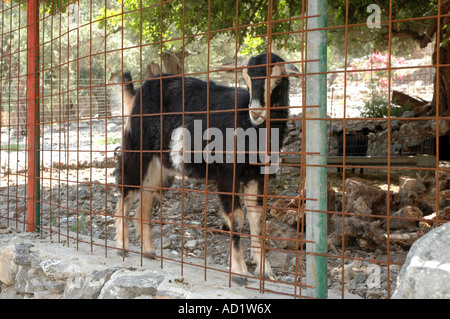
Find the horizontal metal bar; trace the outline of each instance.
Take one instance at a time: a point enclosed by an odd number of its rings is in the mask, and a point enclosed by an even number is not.
[[[357,165],[364,166],[379,165],[404,166],[412,166],[432,168],[436,168],[436,156],[430,155],[418,155],[414,156],[393,156],[389,157],[385,156],[375,157],[368,156],[364,157],[354,156],[345,156],[345,165]],[[281,159],[282,163],[287,164],[301,164],[301,156],[293,156],[291,157],[282,157]],[[327,164],[332,165],[343,165],[344,161],[344,157],[340,156],[328,156]]]

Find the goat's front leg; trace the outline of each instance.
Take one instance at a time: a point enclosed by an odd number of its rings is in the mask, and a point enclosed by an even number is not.
[[[230,254],[230,267],[232,274],[232,280],[241,285],[245,285],[247,282],[248,269],[245,263],[240,236],[244,220],[244,212],[240,206],[239,197],[230,195],[224,194],[219,195],[225,212],[224,217],[232,233],[232,246]],[[220,192],[225,192],[232,193],[232,176],[230,179],[228,175],[224,175],[223,179],[219,180],[218,187]],[[239,190],[238,183],[237,181],[235,191]]]
[[[247,217],[249,221],[250,229],[252,237],[251,238],[251,251],[253,260],[256,265],[255,275],[259,276],[261,272],[264,272],[266,278],[274,279],[274,274],[268,261],[264,257],[264,253],[261,257],[261,225],[263,214],[263,210],[261,200],[257,195],[262,193],[259,188],[259,183],[255,180],[250,182],[243,186],[244,200],[247,211]]]
[[[233,213],[233,217],[231,217],[231,213],[224,215],[230,230],[232,231],[232,247],[230,255],[230,264],[231,272],[233,273],[232,278],[233,281],[241,285],[247,284],[247,278],[248,272],[244,257],[241,241],[239,233],[241,233],[244,219],[244,213],[241,207],[237,207]],[[238,276],[243,275],[245,276]]]
[[[119,202],[116,207],[116,246],[118,250],[117,254],[121,255],[126,256],[129,245],[129,213],[132,207],[135,194],[134,192],[126,192],[122,196]]]

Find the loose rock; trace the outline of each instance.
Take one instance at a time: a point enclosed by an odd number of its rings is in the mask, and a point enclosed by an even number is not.
[[[402,267],[398,277],[397,288],[394,292],[392,298],[420,299],[424,298],[439,299],[450,299],[450,293],[449,285],[450,279],[450,251],[449,247],[450,239],[450,223],[447,223],[435,229],[434,229],[415,242],[408,253],[406,261]]]

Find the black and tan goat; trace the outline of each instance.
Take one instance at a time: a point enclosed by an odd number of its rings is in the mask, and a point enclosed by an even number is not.
[[[237,192],[243,197],[251,230],[252,256],[256,266],[256,276],[263,270],[266,277],[274,278],[269,262],[262,263],[261,244],[262,198],[258,195],[262,194],[264,181],[263,166],[254,164],[268,163],[246,151],[238,162],[238,154],[233,154],[234,144],[230,152],[220,152],[229,149],[229,139],[220,139],[218,133],[241,131],[245,135],[236,137],[248,152],[255,143],[264,145],[265,137],[259,136],[261,128],[265,128],[269,112],[271,119],[288,117],[288,104],[289,83],[287,74],[299,71],[292,65],[286,64],[283,59],[272,53],[269,65],[271,76],[267,76],[267,55],[263,54],[249,59],[248,68],[244,69],[243,76],[249,90],[220,86],[212,82],[208,83],[195,78],[166,75],[157,76],[146,81],[140,89],[134,89],[129,74],[124,74],[125,103],[132,103],[131,112],[124,129],[122,150],[115,173],[117,182],[123,191],[116,213],[117,247],[120,253],[126,253],[129,246],[128,215],[136,196],[142,194],[136,216],[137,233],[141,236],[142,248],[145,254],[152,257],[156,254],[149,223],[154,201],[159,192],[158,187],[169,187],[174,174],[183,174],[187,177],[205,179],[208,164],[208,178],[216,182],[225,217],[232,233],[233,240],[230,263],[234,281],[241,283],[246,281],[247,268],[244,258],[239,236],[244,220],[244,212]],[[275,121],[269,126],[277,131],[275,144],[281,145],[286,127],[286,121]],[[257,141],[251,139],[250,129],[255,131]],[[270,94],[270,106],[266,105]],[[188,152],[198,150],[203,152]]]

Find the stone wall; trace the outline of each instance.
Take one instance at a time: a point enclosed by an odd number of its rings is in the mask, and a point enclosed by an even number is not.
[[[64,236],[53,235],[52,239],[47,232],[42,238],[39,234],[21,232],[14,228],[6,227],[0,220],[0,299],[168,299],[206,299],[210,298],[223,299],[281,298],[279,294],[267,293],[261,294],[258,289],[259,281],[253,280],[251,284],[254,289],[234,285],[229,287],[229,276],[224,268],[222,272],[216,271],[208,271],[206,281],[204,268],[184,265],[182,270],[180,263],[165,260],[163,267],[160,259],[156,260],[142,259],[138,254],[131,254],[125,259],[117,255],[114,250],[108,250],[105,257],[105,247],[95,247],[105,242],[94,240],[94,248],[85,243],[76,243],[72,238],[69,242]],[[273,283],[265,282],[266,288],[283,293],[293,292]],[[80,240],[87,242],[89,238],[79,235]],[[74,239],[77,234],[69,233]]]
[[[405,120],[392,117],[390,122],[391,138],[391,146],[390,153],[394,156],[424,154],[434,155],[436,134],[436,120]],[[349,118],[346,121],[346,133],[357,136],[362,134],[363,128],[367,128],[370,132],[368,136],[368,141],[367,156],[387,156],[388,152],[388,138],[389,124],[387,119],[383,120],[373,120],[369,118],[365,120],[353,120]],[[284,151],[294,151],[298,152],[301,148],[301,142],[302,122],[298,120],[288,122],[288,134],[284,141]],[[327,124],[328,144],[328,153],[332,156],[337,156],[340,134],[343,130],[343,125],[342,121],[329,120]],[[441,152],[441,160],[450,160],[450,153],[447,146],[449,142],[449,122],[446,120],[439,120],[439,129],[438,133],[440,138]],[[410,111],[406,111],[402,117],[415,117]],[[448,151],[442,151],[446,147]]]
[[[400,120],[393,117],[390,122],[391,134],[391,155],[399,155],[432,154],[435,149],[436,128],[436,120]],[[346,133],[359,134],[363,128],[368,128],[370,132],[368,136],[368,143],[367,156],[387,156],[388,152],[388,120],[374,120],[368,119],[364,121],[358,121],[346,120]],[[337,134],[343,130],[342,125],[335,121],[329,126],[330,138],[330,155],[337,155]],[[439,120],[439,136],[442,137],[448,136],[449,130],[448,122],[445,120]],[[411,115],[405,114],[406,117]]]
[[[150,298],[167,296],[173,298],[182,298],[181,294],[171,293],[160,291],[159,287],[165,276],[151,271],[107,266],[100,270],[86,270],[78,258],[64,260],[57,258],[41,258],[40,251],[35,249],[31,242],[20,237],[15,236],[7,242],[2,243],[0,250],[0,299],[25,298],[50,299],[102,299],[121,298],[125,299],[138,298]]]

